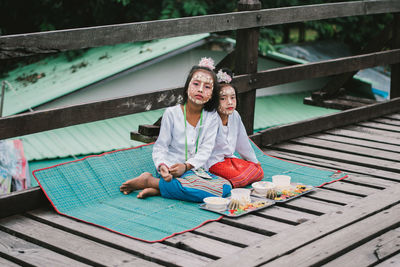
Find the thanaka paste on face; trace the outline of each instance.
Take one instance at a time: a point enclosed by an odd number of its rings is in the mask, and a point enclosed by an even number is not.
[[[220,98],[218,111],[223,114],[228,116],[232,114],[234,111],[236,107],[236,98],[235,90],[230,86],[225,86],[221,89],[220,94]],[[225,97],[225,100],[221,100],[221,97]],[[233,100],[232,97],[233,96],[235,97]],[[228,109],[231,108],[233,109]]]
[[[191,80],[189,84],[188,93],[188,98],[193,102],[200,105],[204,104],[209,101],[212,95],[213,87],[213,80],[211,74],[205,73],[207,72],[198,71],[193,74],[193,75]],[[200,99],[195,98],[196,94],[201,94],[204,98]],[[197,81],[201,84],[199,86],[195,86],[193,83]],[[205,88],[205,87],[207,83],[211,87],[209,88]]]
[[[193,73],[195,74],[193,75],[191,80],[194,81],[192,80],[197,80],[204,83],[209,83],[212,87],[213,85],[213,80],[210,74],[206,73],[201,73],[195,72],[197,73]]]

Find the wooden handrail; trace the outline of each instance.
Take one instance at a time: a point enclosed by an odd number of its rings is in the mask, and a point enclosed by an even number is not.
[[[335,128],[341,127],[393,113],[400,111],[400,98],[396,98],[382,103],[372,104],[332,114],[325,115],[317,118],[313,118],[301,121],[269,128],[258,132],[250,137],[255,143],[261,146],[268,146],[299,137]]]
[[[400,63],[400,48],[386,51],[371,53],[354,56],[345,57],[309,63],[270,69],[258,72],[251,75],[244,75],[236,76],[233,82],[238,88],[238,92],[243,92],[250,91],[261,88],[283,84],[308,79],[322,77],[353,71],[357,71],[363,69],[388,64]]]
[[[83,104],[76,105],[37,111],[0,118],[0,140],[32,133],[40,132],[74,125],[89,122],[111,118],[158,109],[174,105],[180,100],[182,88],[177,88],[168,90],[124,97],[115,98]]]
[[[357,1],[322,4],[248,11],[184,18],[122,24],[52,31],[3,36],[0,37],[0,59],[43,53],[48,53],[123,43],[142,41],[202,33],[216,32],[274,25],[298,22],[336,18],[341,17],[400,12],[400,1],[394,0],[366,0]]]

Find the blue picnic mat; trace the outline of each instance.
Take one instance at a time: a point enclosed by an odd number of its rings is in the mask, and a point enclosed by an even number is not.
[[[136,199],[137,191],[125,196],[119,190],[120,185],[128,179],[134,178],[146,171],[155,174],[155,168],[152,159],[152,145],[145,145],[135,148],[125,149],[87,157],[79,160],[73,161],[34,171],[33,174],[38,183],[58,213],[84,221],[130,237],[149,242],[155,242],[164,240],[178,233],[192,230],[209,221],[218,220],[222,217],[215,213],[200,209],[197,203],[166,199],[158,196],[145,199]],[[299,182],[316,186],[342,178],[344,174],[316,169],[291,163],[266,155],[257,147],[253,144],[258,158],[262,165],[265,175],[264,180],[271,180],[271,175],[286,174],[291,176],[293,182]]]

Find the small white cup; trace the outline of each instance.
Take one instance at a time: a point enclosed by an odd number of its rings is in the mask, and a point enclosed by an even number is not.
[[[273,184],[277,187],[289,187],[291,183],[291,177],[287,175],[274,175],[273,177],[272,175],[272,180]]]
[[[251,198],[250,195],[251,191],[250,189],[240,188],[236,188],[231,190],[231,198],[239,201],[241,205],[244,205],[251,202]]]
[[[266,195],[267,191],[274,188],[274,184],[272,182],[266,181],[259,181],[257,182],[252,183],[252,186],[256,194],[262,195]]]

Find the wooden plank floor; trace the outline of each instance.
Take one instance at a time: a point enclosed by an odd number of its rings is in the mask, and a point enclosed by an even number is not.
[[[400,112],[372,120],[294,139],[275,145],[263,148],[266,153],[287,160],[329,170],[341,170],[350,174],[347,179],[327,185],[303,197],[265,209],[257,213],[234,219],[225,217],[221,221],[209,223],[194,231],[176,236],[159,243],[145,243],[87,224],[56,214],[49,206],[5,218],[0,220],[0,266],[32,265],[41,266],[125,266],[210,266],[279,266],[283,265],[316,266],[400,266]]]

